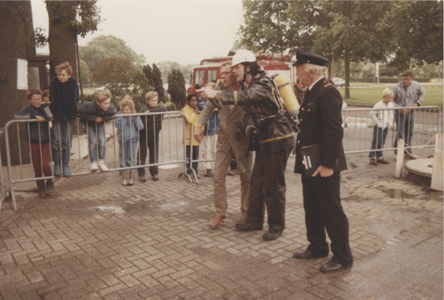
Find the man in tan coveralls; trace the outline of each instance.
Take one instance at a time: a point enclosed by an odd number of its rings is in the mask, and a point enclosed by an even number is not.
[[[239,141],[235,135],[236,131],[244,116],[244,110],[242,106],[236,105],[226,105],[219,113],[219,126],[217,134],[217,140],[215,161],[214,182],[214,203],[216,211],[216,215],[208,224],[210,228],[216,228],[226,221],[227,213],[227,200],[225,178],[229,169],[230,163],[233,157],[236,159],[240,176],[241,186],[241,211],[243,219],[245,219],[248,206],[249,193],[250,187],[250,178],[252,166],[252,153],[247,154],[249,145],[249,141],[247,137],[242,137]],[[233,91],[240,91],[242,87],[233,74],[231,70],[231,62],[222,63],[221,76],[224,84],[224,88]],[[209,101],[205,106],[201,113],[195,130],[194,137],[197,141],[201,141],[203,138],[202,126],[208,122],[216,107]]]

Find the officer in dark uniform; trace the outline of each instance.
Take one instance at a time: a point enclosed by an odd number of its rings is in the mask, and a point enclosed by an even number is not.
[[[278,91],[272,80],[261,71],[253,53],[243,49],[237,51],[232,60],[232,70],[238,82],[248,84],[248,89],[239,92],[227,91],[220,92],[207,90],[202,94],[207,99],[216,97],[225,105],[244,105],[248,110],[252,110],[252,118],[256,121],[249,124],[247,135],[251,134],[250,145],[255,141],[254,145],[256,156],[251,176],[249,203],[245,223],[236,223],[235,227],[242,231],[262,230],[263,226],[265,209],[264,204],[267,208],[269,229],[263,236],[264,240],[275,240],[280,236],[285,228],[285,193],[286,189],[285,176],[285,171],[288,157],[295,144],[295,135],[290,122],[283,114],[283,108]]]
[[[349,243],[349,223],[341,205],[340,190],[340,171],[347,169],[342,142],[343,134],[341,110],[343,100],[339,92],[323,75],[328,59],[310,51],[298,50],[295,64],[297,71],[297,75],[302,84],[308,87],[298,115],[299,121],[299,128],[296,146],[296,156],[295,173],[300,173],[303,187],[303,196],[307,234],[309,245],[306,250],[295,253],[293,257],[299,259],[306,259],[324,257],[328,256],[329,248],[326,238],[325,230],[331,241],[331,248],[333,255],[330,261],[322,266],[320,270],[325,273],[333,272],[352,267],[353,259]],[[301,148],[308,145],[321,144],[320,164],[312,176],[305,176]]]

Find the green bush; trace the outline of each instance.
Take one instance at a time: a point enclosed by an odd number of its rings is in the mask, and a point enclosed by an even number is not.
[[[176,110],[176,105],[170,101],[167,102],[163,104],[162,104],[167,110],[168,111],[172,111]]]
[[[86,102],[90,102],[95,101],[95,94],[87,94],[89,95],[84,95],[84,101]]]

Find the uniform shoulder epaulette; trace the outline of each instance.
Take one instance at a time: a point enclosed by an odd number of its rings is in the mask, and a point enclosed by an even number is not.
[[[325,88],[332,85],[332,83],[326,80],[324,82],[324,86],[323,87]]]

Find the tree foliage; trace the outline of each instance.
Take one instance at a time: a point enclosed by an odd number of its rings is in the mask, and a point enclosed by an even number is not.
[[[136,73],[136,69],[130,59],[126,57],[122,57],[114,57],[106,58],[102,59],[99,65],[99,70],[93,73],[93,80],[98,83],[107,87],[113,95],[117,95],[122,88],[127,88],[132,82],[133,77]]]
[[[163,61],[157,64],[157,65],[160,70],[162,74],[170,74],[173,68],[179,70],[182,74],[186,82],[189,82],[192,75],[192,65],[181,65],[177,62],[169,61]]]
[[[144,68],[142,70],[144,74],[147,79],[149,85],[153,86],[153,82],[152,77],[153,77],[152,73],[152,69],[150,65],[148,64],[142,67]]]
[[[175,104],[177,109],[180,109],[184,107],[186,102],[186,94],[185,81],[183,76],[181,72],[177,69],[173,68],[169,74],[168,77],[168,93],[169,93],[171,97],[171,101]]]
[[[93,39],[85,46],[80,47],[79,51],[80,53],[80,58],[84,60],[88,65],[91,71],[94,72],[99,69],[99,63],[103,58],[118,57],[126,57],[130,59],[136,67],[141,69],[144,63],[146,58],[143,54],[137,54],[134,50],[127,46],[125,41],[119,38],[110,35],[106,36],[104,34]]]
[[[80,60],[80,74],[83,82],[87,83],[91,83],[91,73],[89,68],[85,61],[84,62],[81,58]]]
[[[241,25],[239,31],[240,35],[242,36],[241,43],[251,50],[255,51],[262,50],[269,50],[273,52],[282,52],[288,49],[292,41],[293,31],[286,13],[288,6],[288,1],[278,1],[244,0],[242,1],[244,12],[244,21],[245,25]]]
[[[160,70],[155,63],[154,65],[153,63],[152,74],[152,84],[154,89],[158,94],[159,102],[164,102],[164,93],[165,91],[163,86],[163,82],[161,78],[162,76],[162,74]]]
[[[350,84],[350,63],[362,61],[376,62],[381,60],[385,61],[396,55],[395,61],[410,62],[412,58],[430,63],[442,61],[443,39],[442,2],[406,1],[393,2],[387,1],[374,2],[374,1],[257,1],[251,1],[243,0],[245,26],[241,26],[238,33],[241,37],[239,44],[245,45],[252,50],[289,51],[294,54],[297,47],[313,51],[329,58],[329,66],[330,78],[332,69],[331,63],[338,59],[343,60],[346,85]],[[346,89],[346,98],[349,98],[349,89]]]
[[[392,63],[397,67],[400,72],[411,67],[411,63],[415,63],[419,66],[425,63],[433,64],[437,64],[443,60],[443,1],[403,1],[394,3],[390,12],[386,14],[382,26],[389,30],[392,37],[390,45],[395,57]]]
[[[133,99],[136,106],[136,110],[140,109],[145,104],[145,100],[144,96],[148,91],[153,90],[143,72],[135,67],[132,61],[127,57],[117,56],[119,57],[111,57],[102,59],[99,65],[99,70],[93,73],[93,80],[98,83],[106,87],[112,93],[112,102],[118,107],[121,98],[125,95],[130,95]]]

